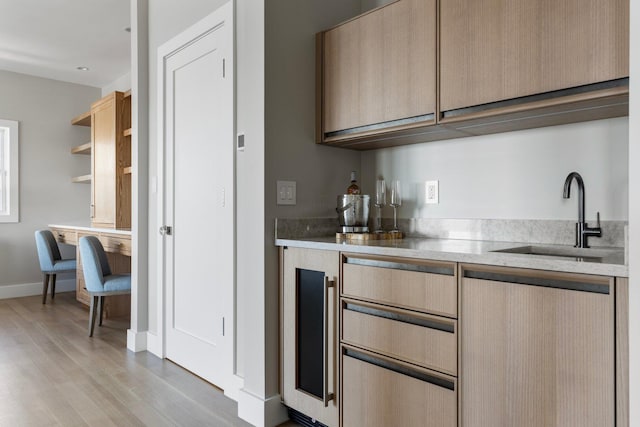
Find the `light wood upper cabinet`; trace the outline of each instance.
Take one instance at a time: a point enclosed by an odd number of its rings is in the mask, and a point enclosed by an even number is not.
[[[317,40],[316,142],[348,148],[369,149],[542,127],[628,115],[629,37],[629,0],[542,0],[538,1],[516,0],[400,0],[360,16],[319,34]]]
[[[447,0],[440,3],[440,82],[441,86],[440,101],[442,112],[446,111],[629,77],[629,0],[597,0]]]
[[[461,422],[465,427],[536,426],[615,426],[614,278],[528,271],[490,267],[471,266],[463,269],[461,287],[461,308],[460,346]]]
[[[123,92],[115,92],[92,104],[91,112],[92,148],[92,226],[110,228],[131,228],[131,174],[124,174],[124,168],[131,165],[131,150],[130,137],[124,137],[124,129],[130,127],[130,100],[125,100]]]
[[[371,125],[376,125],[380,129],[412,126],[416,122],[424,123],[434,120],[436,105],[436,0],[400,0],[340,25],[321,34],[321,56],[322,140],[327,141],[367,133]],[[413,122],[397,122],[412,118]]]

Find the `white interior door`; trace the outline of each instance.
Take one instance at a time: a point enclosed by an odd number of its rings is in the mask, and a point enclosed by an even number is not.
[[[207,19],[210,25],[202,32],[202,25],[179,36],[178,47],[163,56],[165,161],[164,168],[164,223],[173,229],[165,237],[165,356],[223,389],[227,387],[233,373],[234,277],[234,106],[232,61],[233,49],[231,4],[228,3]]]

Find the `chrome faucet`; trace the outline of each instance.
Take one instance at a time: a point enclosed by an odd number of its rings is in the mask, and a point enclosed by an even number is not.
[[[567,176],[564,185],[563,199],[570,199],[570,188],[573,180],[575,179],[578,185],[578,221],[576,224],[576,242],[575,247],[580,248],[589,248],[588,241],[588,236],[601,237],[602,235],[602,231],[600,225],[600,212],[597,213],[597,227],[593,228],[588,227],[588,225],[585,221],[585,192],[583,179],[578,172],[572,172]]]

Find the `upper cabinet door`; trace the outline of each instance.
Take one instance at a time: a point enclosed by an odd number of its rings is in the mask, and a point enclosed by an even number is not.
[[[332,132],[348,130],[358,132],[362,127],[377,124],[398,125],[392,121],[411,118],[423,121],[431,118],[418,117],[436,113],[436,0],[401,0],[345,23],[324,33],[323,66],[323,85],[324,137],[330,137]]]
[[[628,77],[629,25],[629,0],[447,0],[440,3],[441,34],[440,47],[441,111],[445,111]]]
[[[116,179],[116,102],[113,96],[107,96],[92,106],[92,154],[92,226],[115,227]]]

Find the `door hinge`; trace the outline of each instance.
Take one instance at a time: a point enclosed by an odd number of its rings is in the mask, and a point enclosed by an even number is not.
[[[222,317],[222,336],[225,336],[225,317]]]
[[[226,60],[227,59],[223,58],[223,65],[222,69],[223,73],[223,78],[226,78]]]
[[[160,227],[159,232],[160,234],[164,236],[167,235],[172,235],[172,228],[173,227],[164,225]]]

